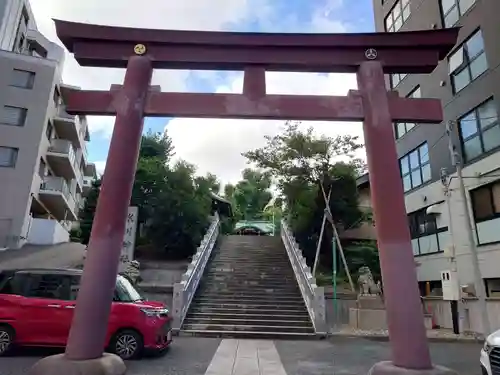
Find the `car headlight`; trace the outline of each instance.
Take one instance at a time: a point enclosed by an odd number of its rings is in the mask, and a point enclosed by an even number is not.
[[[141,310],[146,316],[151,317],[156,317],[161,318],[159,317],[164,317],[168,316],[169,310],[165,308],[141,308]]]
[[[490,345],[487,341],[485,341],[483,346],[483,350],[488,354],[490,353],[493,347],[494,346]]]

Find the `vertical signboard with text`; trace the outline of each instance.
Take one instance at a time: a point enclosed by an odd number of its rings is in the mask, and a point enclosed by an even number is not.
[[[137,223],[138,219],[138,207],[134,206],[128,207],[124,236],[120,258],[119,272],[123,272],[127,268],[127,264],[133,260],[135,244]]]

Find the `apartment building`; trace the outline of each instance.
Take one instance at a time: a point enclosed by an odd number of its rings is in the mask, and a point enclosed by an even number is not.
[[[50,244],[68,241],[71,224],[78,219],[78,212],[82,205],[85,192],[91,185],[91,179],[96,176],[95,166],[88,162],[86,147],[89,136],[86,118],[67,115],[64,109],[64,99],[61,95],[62,81],[61,76],[64,59],[64,50],[38,32],[28,2],[24,0],[10,0],[0,4],[0,47],[0,143],[0,248],[19,248],[26,243],[41,244]]]
[[[445,121],[440,124],[395,123],[394,128],[414,253],[420,282],[429,282],[438,292],[441,287],[440,271],[450,269],[449,257],[445,251],[454,245],[461,284],[472,285],[474,280],[470,247],[467,240],[466,219],[471,221],[479,254],[480,270],[490,296],[500,289],[500,192],[500,123],[498,119],[500,107],[500,0],[373,0],[377,32],[399,32],[461,26],[458,43],[445,60],[430,75],[417,75],[395,74],[387,77],[388,88],[399,92],[400,96],[437,98],[442,101]],[[452,139],[454,147],[463,161],[467,200],[472,216],[466,217],[460,197],[458,182],[448,146],[446,123],[454,121]],[[450,215],[440,179],[443,168],[451,177]]]

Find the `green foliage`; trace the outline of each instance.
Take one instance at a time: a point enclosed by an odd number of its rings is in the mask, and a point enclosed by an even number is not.
[[[344,248],[346,258],[349,259],[349,265],[353,272],[353,277],[357,277],[358,270],[363,266],[369,267],[374,277],[374,280],[380,280],[381,274],[379,259],[379,254],[376,241],[358,241],[350,244]]]
[[[165,167],[166,176],[161,193],[157,196],[157,200],[146,227],[146,235],[157,247],[163,250],[169,259],[183,259],[193,254],[201,241],[209,223],[208,217],[211,211],[210,186],[210,179],[194,178],[195,167],[185,162],[179,162],[171,168]]]
[[[89,241],[93,222],[101,185],[101,181],[102,180],[98,179],[93,182],[90,190],[86,197],[84,207],[79,213],[80,226],[79,228],[80,234],[79,236],[81,243],[87,245]]]
[[[263,147],[243,154],[247,159],[272,176],[276,182],[286,207],[285,214],[297,240],[309,265],[313,263],[320,231],[325,205],[323,189],[326,195],[331,188],[330,210],[337,227],[353,227],[359,224],[363,214],[359,209],[356,179],[364,167],[364,163],[355,157],[355,152],[362,147],[357,138],[349,135],[333,137],[318,136],[313,133],[313,129],[301,130],[299,122],[287,122],[283,132],[273,137],[266,137],[267,144]],[[327,225],[321,246],[321,261],[324,267],[331,269],[332,260],[331,245],[333,234],[331,227]]]
[[[81,242],[82,233],[80,228],[72,228],[69,233],[70,241],[73,242]]]
[[[268,204],[272,197],[270,190],[272,180],[270,173],[264,172],[248,168],[243,170],[242,175],[242,179],[235,185],[228,184],[224,188],[224,197],[232,203],[235,216],[233,222],[244,220],[257,220],[262,219],[264,215],[263,211],[266,205]]]
[[[161,251],[165,257],[180,259],[187,258],[194,253],[202,238],[208,226],[208,217],[211,212],[211,203],[210,192],[217,192],[220,188],[220,184],[215,175],[209,174],[204,177],[195,177],[196,167],[184,161],[179,161],[173,167],[169,166],[170,159],[174,154],[171,140],[166,134],[154,133],[148,133],[142,137],[139,157],[130,204],[139,208],[138,224],[144,227],[143,235],[136,245],[151,245],[156,249]],[[99,193],[100,181],[96,181],[87,198],[85,206],[81,213],[80,224],[82,235],[82,242],[87,245],[89,238]]]

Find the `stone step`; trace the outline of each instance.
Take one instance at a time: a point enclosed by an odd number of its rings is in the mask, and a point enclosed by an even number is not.
[[[289,326],[283,325],[284,326],[268,325],[247,325],[225,324],[196,324],[183,324],[183,330],[192,331],[220,331],[224,332],[225,331],[237,332],[241,331],[246,332],[278,332],[301,333],[314,333],[314,329],[312,325],[308,327],[293,326]]]
[[[270,313],[265,313],[261,312],[255,313],[248,312],[244,313],[236,312],[235,313],[229,312],[217,312],[189,312],[186,318],[193,319],[242,319],[255,320],[279,321],[286,320],[301,321],[305,322],[310,323],[310,317],[306,311],[302,312],[288,313],[287,314],[277,311]]]
[[[184,321],[184,324],[189,325],[193,324],[206,325],[228,325],[251,326],[271,326],[280,327],[284,326],[291,327],[309,328],[312,326],[310,322],[302,320],[292,320],[288,319],[284,320],[251,319],[249,319],[244,317],[240,318],[215,317],[193,318],[188,316]]]
[[[233,301],[202,301],[195,299],[191,305],[194,308],[216,308],[223,309],[252,310],[257,310],[261,309],[268,310],[287,310],[302,311],[306,308],[304,303],[281,303],[277,304],[247,303],[240,303]]]
[[[279,273],[258,273],[256,272],[252,273],[248,273],[229,271],[215,271],[210,270],[203,275],[209,277],[222,278],[229,277],[232,279],[257,280],[274,280],[278,281],[283,280],[296,280],[295,275],[286,273],[285,274]]]
[[[278,309],[270,307],[262,307],[257,310],[252,308],[248,309],[244,308],[231,308],[209,307],[197,307],[194,305],[190,308],[189,313],[198,314],[207,314],[220,315],[218,314],[236,315],[240,314],[247,315],[247,314],[254,315],[269,315],[276,316],[283,315],[304,316],[310,318],[306,308],[296,309],[286,309],[282,308]]]
[[[200,303],[202,304],[207,303],[221,305],[233,304],[239,306],[254,306],[252,305],[261,306],[295,306],[305,308],[305,304],[302,299],[298,300],[287,300],[283,299],[279,300],[272,300],[260,299],[256,300],[248,299],[242,299],[240,300],[221,297],[219,298],[204,298],[201,296],[195,298],[195,303]]]
[[[251,296],[255,297],[264,296],[285,296],[302,297],[300,290],[290,291],[282,291],[268,290],[256,291],[252,289],[248,289],[242,290],[238,288],[231,290],[224,290],[214,288],[210,289],[204,288],[198,288],[197,295],[205,294],[208,295],[222,295],[245,296]]]
[[[303,301],[303,297],[299,294],[291,295],[269,294],[259,294],[261,295],[253,294],[246,294],[224,293],[216,293],[196,292],[195,298],[211,299],[216,300],[221,299],[236,300],[240,301],[253,300],[259,300],[294,301]]]
[[[204,279],[202,285],[212,285],[220,287],[239,287],[243,288],[248,287],[253,287],[267,289],[291,289],[296,290],[298,286],[295,280],[291,281],[282,280],[278,281],[260,280],[236,280],[228,278],[220,278],[218,279],[209,278]]]
[[[257,265],[269,266],[276,265],[285,265],[289,267],[291,266],[288,259],[269,259],[265,257],[261,258],[257,258],[253,257],[249,258],[242,258],[236,257],[232,258],[224,257],[215,257],[211,259],[211,263],[230,263],[243,265],[247,263],[251,263]]]
[[[219,271],[215,272],[208,272],[204,275],[209,279],[218,280],[228,279],[235,280],[258,281],[291,282],[295,282],[295,276],[291,275],[271,274],[255,274],[251,275],[241,274],[233,272],[228,272]]]
[[[246,295],[251,294],[249,295],[257,294],[255,295],[268,294],[293,295],[302,295],[298,287],[292,288],[276,288],[254,287],[241,287],[237,286],[229,287],[214,285],[200,285],[197,292],[202,293],[213,293]]]
[[[225,266],[245,268],[245,267],[254,266],[260,268],[281,269],[285,268],[288,269],[292,269],[290,264],[286,262],[260,262],[252,261],[230,260],[214,260],[210,263],[210,267],[221,266]]]
[[[280,340],[315,340],[323,337],[313,333],[289,332],[254,331],[232,331],[226,330],[222,331],[213,329],[209,330],[201,329],[203,330],[191,329],[187,329],[183,328],[179,333],[180,336],[197,337],[225,338],[242,339],[257,339]]]

